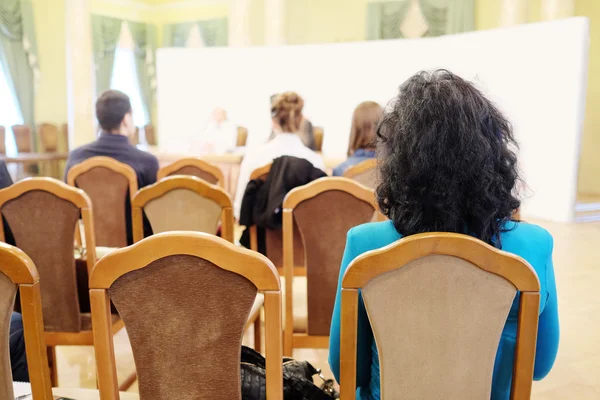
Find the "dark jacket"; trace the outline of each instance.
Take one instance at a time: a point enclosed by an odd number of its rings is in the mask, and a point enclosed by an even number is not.
[[[266,181],[253,180],[248,183],[242,202],[239,224],[247,227],[255,225],[259,228],[275,230],[280,229],[282,225],[282,209],[283,201],[288,192],[295,188],[309,183],[314,180],[327,176],[324,172],[314,167],[308,160],[290,156],[283,156],[274,160]],[[249,232],[247,228],[240,241],[245,247],[249,247]],[[264,250],[262,236],[259,231],[259,248]]]

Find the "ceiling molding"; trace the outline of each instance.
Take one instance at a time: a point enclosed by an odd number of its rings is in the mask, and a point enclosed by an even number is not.
[[[134,8],[139,10],[157,12],[170,9],[183,9],[202,5],[213,4],[229,3],[229,0],[183,0],[175,3],[151,5],[139,1],[131,0],[97,0],[98,3],[106,3]]]

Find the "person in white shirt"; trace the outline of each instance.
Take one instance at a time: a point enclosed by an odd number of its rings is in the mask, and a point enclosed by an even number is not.
[[[212,113],[211,118],[202,133],[202,137],[201,152],[204,154],[221,154],[235,150],[237,139],[237,126],[228,120],[226,111],[221,108],[216,108]]]
[[[325,171],[325,167],[322,157],[304,145],[299,135],[303,119],[302,112],[304,101],[299,95],[293,92],[287,92],[279,95],[272,105],[271,112],[274,138],[266,143],[247,150],[240,167],[238,182],[234,203],[235,218],[239,219],[240,212],[243,196],[252,171],[265,165],[281,156],[292,156],[305,159],[315,167]]]

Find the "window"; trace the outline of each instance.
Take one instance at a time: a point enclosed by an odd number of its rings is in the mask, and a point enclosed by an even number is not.
[[[12,133],[11,126],[17,124],[22,124],[23,120],[21,114],[18,104],[9,85],[8,77],[5,74],[1,64],[0,67],[0,126],[4,126],[6,129],[6,134],[5,142],[7,155],[16,155],[17,153],[16,145]]]
[[[133,50],[122,48],[117,48],[115,54],[115,60],[112,78],[111,79],[111,88],[121,91],[128,95],[132,104],[133,114],[133,119],[136,126],[143,127],[148,121],[147,112],[142,102]]]

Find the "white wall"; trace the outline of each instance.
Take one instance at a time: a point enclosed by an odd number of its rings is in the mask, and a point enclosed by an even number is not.
[[[422,69],[445,68],[475,82],[506,114],[513,124],[520,147],[520,164],[529,189],[522,210],[525,216],[560,221],[572,221],[576,189],[580,137],[584,110],[588,39],[588,21],[584,17],[525,26],[426,39],[297,46],[246,48],[164,49],[158,52],[158,92],[159,126],[161,150],[174,153],[199,154],[191,145],[200,133],[212,110],[217,106],[225,107],[233,121],[250,129],[250,145],[265,141],[270,131],[269,96],[285,90],[298,91],[305,99],[305,114],[314,124],[325,128],[324,151],[325,155],[342,156],[346,149],[352,111],[361,101],[372,100],[385,104],[395,95],[400,84],[411,75]]]

